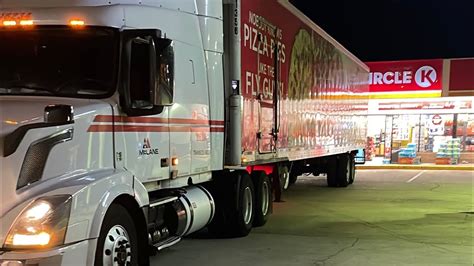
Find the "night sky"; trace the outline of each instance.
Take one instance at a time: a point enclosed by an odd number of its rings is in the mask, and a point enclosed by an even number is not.
[[[330,0],[326,1],[304,0],[289,0],[333,37],[364,62],[372,61],[447,58],[474,57],[474,1],[470,0],[369,0],[365,1],[349,0]]]

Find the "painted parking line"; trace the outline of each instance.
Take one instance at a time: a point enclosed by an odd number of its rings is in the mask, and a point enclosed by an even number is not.
[[[416,175],[412,177],[412,178],[405,182],[408,183],[409,183],[413,181],[422,175],[426,172],[427,172],[427,170],[423,170],[425,171],[422,171]]]

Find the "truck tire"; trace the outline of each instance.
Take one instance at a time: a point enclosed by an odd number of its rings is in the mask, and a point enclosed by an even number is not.
[[[270,180],[266,173],[262,171],[253,171],[252,176],[253,183],[255,190],[255,205],[254,212],[255,218],[254,216],[253,226],[256,227],[263,226],[267,221],[271,213],[272,209],[272,190]]]
[[[240,184],[239,183],[238,193],[235,193],[238,209],[234,212],[235,216],[231,220],[234,224],[231,228],[231,236],[240,237],[247,236],[250,232],[252,228],[254,217],[255,197],[255,193],[253,184],[249,175],[245,172],[246,173],[241,173]]]
[[[126,208],[119,204],[112,204],[107,211],[102,224],[100,234],[98,239],[95,257],[95,265],[138,265],[138,240],[134,222]]]
[[[209,187],[211,193],[215,200],[216,208],[216,212],[214,218],[208,226],[208,231],[218,237],[242,237],[248,235],[252,228],[254,217],[255,196],[254,187],[251,179],[247,172],[241,171],[236,171],[232,173],[228,173],[224,176],[218,176]]]
[[[338,161],[336,156],[333,156],[329,158],[327,162],[327,183],[328,187],[337,187],[338,185],[338,180],[337,175],[338,173],[337,168],[338,166],[337,161]]]
[[[337,186],[342,187],[346,187],[350,184],[351,180],[352,172],[352,165],[350,157],[351,157],[350,154],[344,154],[339,156],[338,162],[337,173]]]

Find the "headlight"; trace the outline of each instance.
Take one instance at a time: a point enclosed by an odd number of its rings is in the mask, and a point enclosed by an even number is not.
[[[18,216],[10,229],[4,244],[4,248],[11,249],[27,248],[50,247],[57,246],[63,244],[68,224],[72,200],[70,195],[59,195],[49,197],[39,198],[28,205]]]

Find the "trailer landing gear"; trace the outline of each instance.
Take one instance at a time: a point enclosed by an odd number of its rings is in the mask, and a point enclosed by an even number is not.
[[[352,154],[343,154],[341,155],[330,157],[327,163],[327,183],[329,187],[346,187],[354,182],[355,174],[355,165],[354,158]]]
[[[289,185],[289,175],[288,167],[285,165],[280,165],[276,167],[277,171],[273,173],[272,184],[273,182],[274,198],[275,202],[282,202],[281,196],[282,196],[283,191],[288,189]]]

